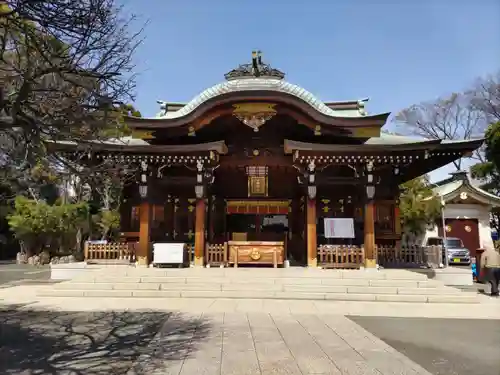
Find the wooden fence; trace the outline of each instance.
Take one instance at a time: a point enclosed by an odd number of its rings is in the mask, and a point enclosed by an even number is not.
[[[135,251],[136,243],[128,242],[104,243],[92,243],[86,242],[84,250],[85,261],[118,261],[126,263],[127,262],[135,262]]]
[[[364,263],[364,252],[363,248],[355,246],[329,245],[320,245],[317,252],[318,262],[318,266],[325,268],[359,269]]]
[[[392,247],[388,246],[377,246],[377,264],[385,268],[419,268],[426,267],[437,268],[441,262],[442,251],[440,246],[429,246],[425,247],[421,246]]]
[[[426,247],[418,246],[399,247],[383,246],[377,246],[377,264],[385,268],[420,268],[424,267],[437,268],[442,262],[442,248],[438,246],[430,246]],[[364,263],[364,248],[356,246],[330,245],[320,245],[317,252],[318,266],[325,268],[359,269]],[[110,262],[114,261],[122,263],[135,262],[135,250],[138,243],[132,242],[121,242],[101,244],[86,242],[84,252],[85,260],[92,262]],[[206,243],[205,262],[211,266],[228,265],[228,253],[227,244],[212,244]],[[189,262],[194,263],[194,244],[186,244]]]
[[[206,243],[206,257],[205,262],[211,266],[219,266],[221,265],[226,266],[228,262],[228,254],[227,243],[221,244],[212,244]]]

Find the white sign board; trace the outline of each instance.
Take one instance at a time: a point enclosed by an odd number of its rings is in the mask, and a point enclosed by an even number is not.
[[[182,264],[184,261],[184,255],[185,243],[155,243],[153,246],[154,251],[153,254],[153,264]]]
[[[354,227],[354,218],[324,218],[324,234],[325,238],[355,238]]]

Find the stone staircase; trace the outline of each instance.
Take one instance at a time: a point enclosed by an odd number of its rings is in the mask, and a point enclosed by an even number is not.
[[[428,303],[480,303],[477,294],[445,286],[439,281],[429,280],[426,275],[404,270],[329,270],[298,268],[278,269],[246,268],[204,268],[178,269],[138,268],[127,266],[116,266],[87,271],[72,280],[56,284],[51,289],[39,290],[38,297],[84,297],[121,298],[125,297],[148,298],[208,298],[245,299],[293,299],[356,301],[403,302]]]

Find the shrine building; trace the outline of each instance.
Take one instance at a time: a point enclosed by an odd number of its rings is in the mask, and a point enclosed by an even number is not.
[[[280,266],[287,260],[292,264],[327,267],[333,262],[329,256],[330,249],[347,249],[346,262],[353,262],[349,249],[357,249],[365,267],[376,267],[377,245],[397,250],[402,239],[398,202],[400,184],[468,155],[482,144],[482,140],[454,141],[416,139],[384,133],[382,129],[391,113],[369,114],[366,108],[367,99],[338,102],[324,102],[305,89],[286,81],[284,73],[263,62],[260,52],[253,52],[252,61],[225,74],[225,80],[203,91],[187,103],[160,102],[162,111],[154,118],[126,118],[134,135],[112,142],[77,145],[79,149],[88,147],[91,160],[111,158],[138,167],[137,182],[126,186],[121,207],[121,229],[123,241],[137,241],[137,259],[140,264],[151,263],[152,243],[185,243],[193,247],[193,262],[196,266],[225,264],[272,264]],[[58,151],[74,153],[75,145],[58,144]],[[328,218],[349,220],[326,221],[333,227],[323,225]]]

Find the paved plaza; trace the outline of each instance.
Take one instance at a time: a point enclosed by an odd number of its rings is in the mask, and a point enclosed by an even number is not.
[[[84,312],[55,310],[49,311],[11,305],[0,308],[0,374],[123,374],[129,375],[150,374],[183,375],[214,374],[276,374],[415,375],[498,375],[498,359],[492,354],[500,345],[500,320],[475,321],[430,319],[349,317],[332,314],[300,314],[249,312],[189,313],[158,311],[88,311]]]
[[[0,264],[0,288],[3,288],[23,283],[38,282],[45,282],[49,281],[50,275],[50,271],[49,266],[43,266],[35,267],[31,265],[24,264],[15,264],[15,262],[2,261]]]
[[[403,354],[423,366],[433,374],[448,375],[500,375],[500,320],[449,319],[434,318],[430,319],[413,318],[375,317],[362,317],[358,316],[349,318]]]
[[[214,374],[299,374],[392,375],[411,374],[454,375],[498,375],[494,350],[500,346],[500,300],[483,296],[476,304],[426,303],[407,303],[312,300],[193,298],[45,298],[38,295],[39,290],[50,289],[53,285],[25,283],[0,289],[0,374],[54,374],[109,375],[170,374],[183,375]]]

